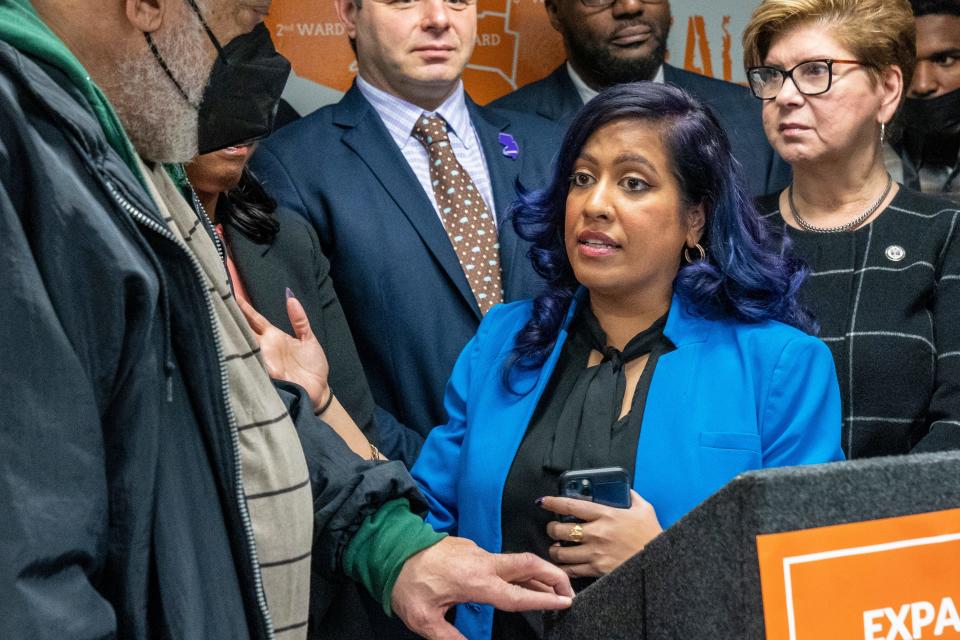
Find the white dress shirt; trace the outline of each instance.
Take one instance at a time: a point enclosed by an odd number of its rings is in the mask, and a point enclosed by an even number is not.
[[[451,146],[456,158],[467,171],[496,221],[492,188],[488,169],[476,131],[472,124],[462,83],[458,83],[456,90],[434,111],[430,112],[400,98],[377,88],[358,76],[357,85],[361,93],[372,105],[416,176],[442,223],[443,218],[437,205],[430,174],[428,150],[412,134],[414,126],[420,117],[438,115],[446,121]]]
[[[566,67],[568,73],[584,104],[600,93],[591,88],[577,73],[568,61]],[[664,73],[662,64],[659,68],[652,81],[658,83],[664,83]]]

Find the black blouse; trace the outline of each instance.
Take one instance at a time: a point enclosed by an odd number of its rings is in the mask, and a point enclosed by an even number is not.
[[[624,350],[625,359],[649,354],[648,361],[637,383],[629,412],[619,419],[624,390],[617,390],[612,414],[604,408],[598,411],[586,404],[587,385],[599,366],[587,367],[591,351],[606,344],[606,338],[585,299],[571,324],[567,340],[518,450],[505,483],[502,501],[502,552],[532,552],[546,559],[552,540],[546,535],[546,525],[557,518],[534,503],[538,497],[558,494],[559,477],[564,471],[589,468],[621,466],[633,481],[636,453],[647,394],[659,356],[676,348],[662,332],[666,322],[666,314],[650,327],[633,338]],[[494,618],[493,637],[498,639],[542,637],[544,631],[540,613],[514,614],[497,611]],[[599,426],[594,419],[605,414],[607,434],[598,434]],[[593,580],[574,580],[574,588],[579,591]],[[605,354],[604,363],[608,360],[617,354]]]

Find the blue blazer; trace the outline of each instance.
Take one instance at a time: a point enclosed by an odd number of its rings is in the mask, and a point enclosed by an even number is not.
[[[284,207],[300,214],[312,223],[331,266],[331,275],[377,404],[423,437],[444,420],[443,391],[459,352],[477,330],[481,316],[457,256],[431,202],[375,110],[355,86],[337,103],[323,108],[277,131],[258,148],[251,165],[269,193]],[[539,117],[513,113],[506,116],[467,101],[489,170],[499,228],[505,299],[516,300],[537,295],[541,282],[525,255],[529,246],[516,235],[505,213],[516,196],[516,184],[532,189],[546,185],[560,138],[559,127]],[[500,133],[512,135],[520,149],[517,159],[504,156]]]
[[[760,101],[754,98],[747,89],[739,85],[694,73],[664,64],[664,80],[683,89],[711,108],[730,139],[734,157],[740,162],[751,195],[756,196],[781,191],[790,182],[790,169],[772,149],[762,129]],[[583,104],[564,63],[544,79],[527,85],[491,103],[491,107],[536,114],[566,126]]]
[[[842,460],[839,390],[832,355],[823,341],[776,321],[750,324],[729,320],[709,320],[691,315],[675,296],[664,331],[677,348],[659,358],[649,389],[636,456],[634,489],[654,506],[661,525],[668,527],[742,471],[771,467]],[[502,549],[501,506],[504,485],[516,453],[562,349],[575,306],[571,308],[552,353],[540,369],[512,371],[511,380],[519,395],[506,391],[501,382],[502,366],[514,345],[516,335],[531,316],[531,301],[498,306],[488,312],[477,334],[459,357],[445,395],[449,422],[431,432],[412,471],[431,508],[428,520],[436,529],[468,538],[493,553]],[[490,638],[493,608],[473,604],[459,607],[456,619],[459,631],[472,640]]]

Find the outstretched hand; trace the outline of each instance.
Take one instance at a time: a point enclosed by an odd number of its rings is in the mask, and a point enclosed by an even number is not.
[[[296,337],[291,336],[273,325],[249,304],[237,297],[239,306],[258,341],[270,377],[295,383],[306,390],[314,405],[315,410],[323,406],[330,397],[331,392],[328,385],[329,365],[323,349],[313,333],[305,311],[300,302],[287,290],[287,313]]]
[[[562,515],[573,516],[581,521],[582,543],[563,547],[557,542],[549,548],[550,558],[571,577],[599,577],[612,571],[641,550],[662,531],[653,506],[631,489],[632,504],[628,510],[571,498],[544,497],[541,508]],[[554,521],[547,524],[547,535],[557,541],[571,541],[570,531],[577,525],[573,523]]]
[[[448,537],[407,559],[392,590],[392,606],[395,613],[416,633],[431,640],[466,640],[443,618],[446,611],[455,604],[467,602],[486,603],[505,611],[548,610],[564,609],[571,605],[573,593],[568,577],[558,568],[532,554],[492,554],[482,550],[472,542],[462,538]]]

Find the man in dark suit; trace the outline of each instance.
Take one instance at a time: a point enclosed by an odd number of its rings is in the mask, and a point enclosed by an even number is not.
[[[526,256],[527,245],[517,237],[506,215],[519,183],[529,189],[545,183],[559,141],[560,129],[546,119],[526,114],[505,115],[475,105],[464,92],[460,76],[472,52],[476,30],[475,1],[423,0],[417,3],[387,3],[376,0],[336,0],[337,11],[357,52],[359,78],[342,100],[281,129],[259,147],[252,169],[280,204],[305,216],[316,229],[377,404],[409,428],[407,436],[418,440],[447,418],[442,401],[444,388],[460,351],[476,331],[483,314],[493,303],[529,297],[538,292],[539,282]]]
[[[551,24],[563,37],[567,61],[545,78],[521,88],[493,102],[490,106],[536,114],[564,124],[588,100],[605,88],[619,83],[639,81],[669,82],[684,89],[712,108],[731,140],[734,155],[743,166],[746,179],[753,196],[781,190],[789,181],[789,169],[770,147],[761,126],[760,103],[743,87],[676,68],[664,62],[670,23],[670,6],[668,0],[544,0]]]

